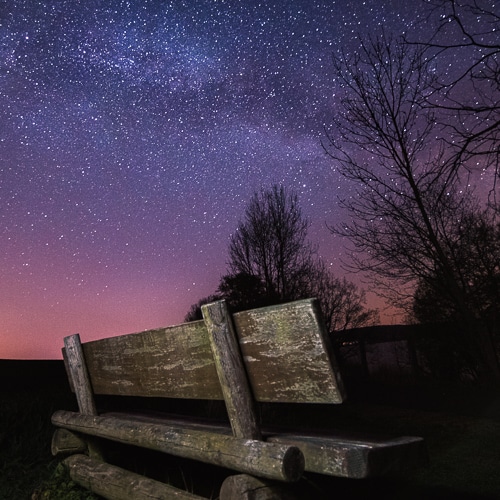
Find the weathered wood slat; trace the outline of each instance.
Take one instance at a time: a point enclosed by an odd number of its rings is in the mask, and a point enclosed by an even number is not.
[[[286,481],[297,481],[304,471],[304,458],[302,453],[297,447],[275,443],[268,443],[256,440],[242,439],[227,435],[190,429],[183,425],[159,424],[140,422],[117,416],[89,416],[67,411],[56,411],[52,417],[52,423],[57,426],[88,435],[105,438],[122,443],[135,445],[236,470],[261,477]]]
[[[347,433],[340,431],[331,431],[327,434],[316,435],[298,431],[281,433],[272,428],[262,430],[264,440],[268,442],[277,442],[297,446],[303,453],[305,460],[305,471],[334,476],[357,479],[384,475],[424,466],[428,463],[428,456],[424,440],[420,437],[408,436],[399,437],[383,436],[375,436],[364,433]],[[167,422],[173,425],[200,431],[230,435],[231,430],[228,424],[215,423],[205,419],[195,419],[188,421],[179,415],[132,413],[126,413],[126,419],[139,423],[148,423],[159,424]],[[111,413],[106,415],[120,417],[121,413]]]
[[[273,402],[340,403],[344,400],[344,388],[328,339],[316,299],[307,299],[286,304],[245,311],[234,314],[233,318],[252,389],[258,401]]]
[[[108,500],[201,500],[204,498],[157,481],[145,477],[88,457],[76,454],[66,458],[63,463],[68,467],[71,479],[80,485]]]
[[[316,301],[308,299],[287,304],[241,312],[233,315],[236,332],[255,401],[265,402],[341,403],[345,397],[342,382],[330,349]],[[84,343],[83,348],[92,385],[95,394],[223,400],[223,396],[216,370],[207,329],[202,320],[171,327]]]
[[[294,488],[276,487],[274,480],[289,482],[297,481],[305,469],[312,472],[350,478],[362,478],[381,475],[422,465],[428,460],[422,438],[375,439],[364,436],[316,435],[258,429],[253,402],[341,403],[345,397],[343,387],[316,300],[303,301],[238,313],[231,318],[223,301],[203,307],[205,322],[198,322],[81,344],[78,335],[65,339],[64,356],[71,384],[77,394],[80,413],[60,411],[53,414],[52,421],[58,428],[53,439],[53,452],[65,454],[88,450],[91,459],[76,454],[66,461],[74,480],[106,498],[193,498],[175,496],[183,492],[93,459],[100,457],[94,442],[106,439],[159,451],[232,469],[243,473],[227,479],[221,492],[221,500],[283,499],[283,492],[294,493]],[[200,399],[224,399],[232,425],[185,418],[150,416],[124,413],[97,415],[92,393],[131,396]]]
[[[212,399],[221,400],[223,397],[214,363],[207,331],[203,321],[198,321],[180,325],[83,343],[83,347],[93,388],[96,394],[196,399]]]
[[[225,301],[220,301],[202,306],[202,314],[209,333],[210,342],[218,375],[233,433],[237,437],[258,440],[262,438],[257,422],[254,400],[251,391],[230,315]]]
[[[359,479],[371,477],[377,477],[426,465],[428,461],[427,452],[423,438],[409,436],[394,438],[376,438],[368,436],[358,437],[336,436],[314,436],[302,434],[275,434],[267,436],[267,441],[298,446],[305,456],[305,470],[331,476]]]

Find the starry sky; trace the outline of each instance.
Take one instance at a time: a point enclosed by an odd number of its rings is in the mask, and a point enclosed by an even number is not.
[[[191,304],[214,292],[226,268],[228,242],[253,192],[279,183],[298,191],[303,213],[312,220],[308,238],[319,245],[319,253],[338,275],[345,275],[338,263],[343,254],[342,242],[331,235],[326,226],[344,217],[337,204],[337,194],[347,189],[321,146],[324,123],[329,123],[336,105],[331,55],[340,48],[356,47],[358,34],[376,33],[382,28],[400,35],[418,21],[423,3],[396,0],[276,1],[187,0],[183,1],[131,0],[15,0],[0,3],[0,359],[59,358],[64,336],[79,332],[83,341],[182,322]]]

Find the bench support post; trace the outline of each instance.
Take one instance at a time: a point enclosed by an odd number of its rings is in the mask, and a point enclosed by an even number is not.
[[[67,429],[57,428],[53,435],[51,445],[51,451],[53,456],[64,455],[69,455],[78,453],[80,454],[84,454],[88,453],[88,446],[86,441]]]
[[[254,401],[231,318],[225,300],[207,304],[202,306],[202,314],[209,333],[210,341],[215,363],[234,436],[241,438],[261,440],[262,436],[257,421]]]
[[[79,334],[75,334],[64,338],[65,354],[80,413],[84,415],[98,415],[91,383]],[[102,459],[102,454],[95,440],[91,439],[88,442],[88,451],[91,458]]]
[[[97,415],[97,411],[95,403],[89,375],[87,369],[79,334],[75,334],[64,338],[65,351],[72,380],[77,400],[80,413],[87,415]]]

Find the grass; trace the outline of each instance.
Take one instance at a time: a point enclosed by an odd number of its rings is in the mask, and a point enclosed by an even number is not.
[[[426,439],[430,457],[430,467],[382,480],[350,481],[306,475],[305,482],[312,487],[318,486],[330,495],[343,493],[350,498],[376,498],[381,492],[385,498],[448,498],[459,499],[478,498],[491,499],[500,497],[500,414],[488,412],[482,415],[465,415],[459,411],[446,411],[442,408],[426,408],[392,404],[388,400],[379,405],[361,398],[332,409],[318,408],[314,424],[323,427],[338,427],[402,435],[418,435]],[[44,388],[0,391],[0,499],[11,500],[88,500],[97,498],[71,481],[66,471],[50,453],[50,442],[53,430],[49,417],[57,409],[75,409],[74,396],[67,391]],[[206,466],[199,464],[191,471],[188,463],[167,457],[157,457],[158,465],[168,476],[176,467],[182,479],[180,486],[194,491]],[[212,488],[207,496],[215,498],[218,490]]]
[[[361,481],[348,481],[329,478],[325,481],[316,478],[321,484],[322,490],[346,492],[346,498],[377,498],[380,493],[386,498],[405,498],[496,499],[500,497],[500,413],[483,412],[480,406],[474,407],[479,410],[468,415],[457,409],[448,412],[441,404],[439,408],[422,408],[420,404],[411,406],[404,405],[398,400],[381,404],[359,399],[337,407],[325,408],[315,416],[314,425],[320,428],[337,428],[343,431],[360,431],[373,434],[400,436],[420,436],[425,439],[430,461],[427,467],[399,473],[387,478]],[[287,417],[292,411],[286,411],[274,417],[284,425],[289,424]],[[467,401],[463,401],[462,409],[467,409]],[[292,418],[297,419],[297,411]]]
[[[403,474],[394,479],[402,485],[415,491],[429,491],[447,498],[500,498],[500,457],[499,453],[500,439],[500,419],[466,416],[441,412],[410,410],[371,406],[365,416],[366,424],[375,429],[401,435],[417,435],[425,438],[431,462],[428,467]]]
[[[96,498],[73,483],[64,468],[51,456],[50,445],[53,428],[49,419],[53,411],[62,404],[69,408],[74,406],[70,395],[45,391],[9,391],[0,394],[0,499],[11,500],[37,500],[41,499],[86,500]]]

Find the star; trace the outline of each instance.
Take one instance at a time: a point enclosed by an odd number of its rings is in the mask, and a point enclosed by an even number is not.
[[[319,243],[319,252],[340,274],[338,242],[329,233],[325,224],[341,220],[344,214],[336,205],[337,192],[348,190],[320,145],[324,126],[330,120],[335,106],[336,87],[330,62],[333,50],[356,48],[357,35],[384,28],[400,33],[415,24],[422,6],[392,1],[322,1],[230,2],[222,0],[177,2],[155,0],[90,2],[21,0],[2,5],[0,57],[0,232],[1,238],[0,357],[59,357],[62,337],[79,330],[85,340],[178,323],[195,301],[212,293],[225,272],[229,239],[254,191],[278,182],[298,190],[305,215],[311,219],[310,238]]]

